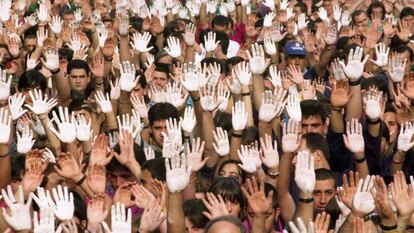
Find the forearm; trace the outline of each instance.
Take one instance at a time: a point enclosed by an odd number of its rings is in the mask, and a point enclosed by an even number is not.
[[[197,174],[196,172],[192,172],[190,176],[190,181],[186,187],[183,191],[182,197],[184,202],[185,201],[188,200],[196,198],[195,197],[196,190],[195,183],[197,178]]]
[[[300,217],[303,221],[306,227],[309,223],[313,218],[313,209],[314,211],[313,204],[313,199],[311,194],[309,193],[306,194],[300,190],[299,195],[300,200],[298,206],[298,210],[295,215],[294,219],[296,219]]]
[[[185,61],[186,63],[191,62],[195,62],[195,53],[194,46],[189,46],[187,45],[185,52]]]
[[[254,126],[253,113],[253,109],[251,95],[249,86],[241,85],[242,97],[242,99],[245,105],[245,109],[248,115],[246,127],[250,127]]]
[[[233,131],[233,135],[231,136],[230,145],[230,159],[236,160],[240,161],[237,151],[240,147],[242,144],[242,135],[243,131]]]
[[[346,121],[350,121],[355,118],[355,119],[359,119],[361,117],[362,113],[362,102],[361,89],[361,85],[359,84],[354,86],[349,85],[349,90],[351,97],[350,101],[347,103],[346,108]]]
[[[61,152],[61,143],[59,139],[57,137],[50,129],[49,123],[50,124],[51,124],[49,119],[47,115],[45,114],[38,116],[40,120],[45,131],[46,137],[50,145],[52,150],[54,150],[55,153],[57,153]]]
[[[342,108],[332,107],[333,108],[331,111],[330,127],[334,133],[341,133],[345,132],[345,128],[343,118],[342,112]]]
[[[265,224],[266,216],[263,214],[259,214],[261,215],[256,215],[253,219],[253,225],[252,223],[251,233],[263,233],[265,229]]]
[[[140,180],[141,174],[141,168],[138,162],[136,161],[130,164],[127,164],[126,166],[131,172],[137,180]]]
[[[402,170],[403,168],[404,163],[406,155],[406,152],[405,152],[398,150],[393,156],[390,168],[390,172],[392,176],[393,175],[398,171]]]
[[[205,142],[205,146],[203,156],[205,157],[209,157],[209,159],[206,164],[207,167],[214,167],[217,163],[219,159],[219,157],[215,151],[213,146],[214,138],[212,133],[214,130],[214,124],[212,114],[212,112],[206,111],[204,111],[203,114],[202,123],[203,127],[202,128],[203,138]]]
[[[116,130],[118,128],[116,118],[114,113],[112,112],[107,112],[109,113],[105,113],[105,118],[107,129],[106,129],[107,131]]]
[[[183,203],[182,194],[181,192],[177,192],[173,193],[169,193],[168,198],[169,198],[168,205],[167,227],[167,232],[170,233],[181,233],[185,231],[184,216],[183,210],[182,207]]]
[[[320,60],[319,61],[315,67],[315,69],[317,73],[320,77],[324,77],[328,67],[329,61],[334,51],[335,45],[326,45],[322,52],[320,56]]]
[[[0,189],[2,189],[4,188],[10,183],[11,179],[11,164],[9,154],[9,148],[8,144],[0,144]]]
[[[62,104],[69,101],[70,99],[70,94],[69,81],[64,75],[64,71],[62,70],[55,74],[53,74],[53,79],[55,80],[55,84],[58,94],[59,102]]]
[[[121,36],[120,39],[120,45],[119,49],[120,59],[121,62],[127,61],[132,62],[132,59],[130,51],[129,42],[129,36]]]
[[[121,94],[119,102],[119,110],[118,114],[120,115],[125,114],[130,114],[131,116],[132,111],[132,107],[130,99],[130,92],[121,91]]]
[[[360,176],[363,180],[368,174],[369,176],[369,170],[368,165],[366,161],[366,158],[364,153],[355,153],[354,156],[355,161],[355,165],[356,171],[358,171],[360,175]]]
[[[272,127],[270,123],[262,121],[259,120],[258,126],[259,134],[259,138],[264,138],[266,134],[268,135],[272,135]]]

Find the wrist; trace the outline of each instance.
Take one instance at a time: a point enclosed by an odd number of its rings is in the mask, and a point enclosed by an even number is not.
[[[75,182],[76,183],[80,182],[84,178],[84,174],[80,172],[80,173],[77,174],[72,177],[71,176],[71,180]]]

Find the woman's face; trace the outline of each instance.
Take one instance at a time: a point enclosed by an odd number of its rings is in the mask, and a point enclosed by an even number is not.
[[[229,163],[225,165],[224,165],[219,172],[219,176],[222,177],[232,177],[236,178],[239,183],[241,183],[242,178],[240,174],[238,165],[234,163]]]
[[[233,202],[229,200],[225,200],[225,204],[227,209],[229,213],[229,214],[234,216],[239,217],[239,216],[241,209],[240,203],[236,202]]]

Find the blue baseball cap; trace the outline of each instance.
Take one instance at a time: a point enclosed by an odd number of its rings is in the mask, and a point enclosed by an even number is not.
[[[306,56],[306,54],[307,54],[304,46],[301,42],[295,41],[290,41],[286,43],[285,48],[285,54],[288,56],[293,55]]]

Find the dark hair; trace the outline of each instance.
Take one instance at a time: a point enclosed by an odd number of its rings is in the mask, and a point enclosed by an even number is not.
[[[228,222],[233,224],[239,228],[241,233],[245,233],[245,227],[239,218],[236,217],[231,215],[225,215],[216,218],[210,221],[207,225],[205,231],[205,233],[209,233],[210,228],[216,223],[224,221]]]
[[[214,120],[214,126],[216,127],[220,127],[228,132],[230,132],[232,129],[232,116],[230,113],[218,111],[214,117],[213,122]]]
[[[400,15],[400,19],[402,19],[408,16],[414,16],[414,9],[410,7],[405,7],[401,10]]]
[[[74,100],[73,98],[68,107],[69,112],[77,111],[81,110],[85,110],[89,112],[92,112],[93,110],[89,103],[85,102],[85,99],[81,98],[75,98]]]
[[[228,27],[230,22],[229,23],[230,19],[227,17],[222,15],[218,15],[216,16],[212,19],[211,26],[212,24],[211,28],[215,29],[214,28],[215,25]]]
[[[70,60],[67,66],[67,74],[70,74],[73,68],[74,69],[84,69],[86,71],[87,75],[90,75],[90,69],[88,63],[86,61],[78,59]]]
[[[320,101],[316,100],[302,100],[300,104],[303,118],[306,119],[309,117],[314,116],[320,116],[323,123],[325,123],[328,115],[326,108]]]
[[[347,36],[344,36],[339,38],[336,44],[336,51],[334,52],[342,52],[348,45],[349,40],[351,40],[351,37]]]
[[[258,129],[254,124],[253,126],[247,127],[243,130],[242,137],[242,144],[247,145],[248,145],[255,142],[259,136],[258,132],[259,133]]]
[[[227,54],[230,41],[229,36],[224,32],[217,31],[216,34],[216,41],[220,41],[219,45],[221,46],[221,49],[224,54]]]
[[[408,52],[409,54],[410,60],[413,61],[414,57],[414,53],[412,49],[408,46],[404,44],[401,45],[393,48],[392,47],[391,52],[394,52],[401,53]]]
[[[295,7],[299,7],[301,12],[301,13],[305,13],[306,15],[307,11],[307,5],[305,3],[301,2],[297,2],[294,6]]]
[[[36,70],[32,69],[32,70],[25,71],[20,77],[18,83],[18,90],[21,91],[24,89],[35,88],[40,88],[44,94],[47,88],[47,82],[45,76],[40,72]]]
[[[306,141],[306,144],[310,151],[310,152],[314,153],[316,150],[320,150],[323,154],[323,155],[328,162],[330,161],[330,154],[329,145],[326,140],[325,137],[318,133],[308,133],[303,135],[303,139],[307,140]]]
[[[369,16],[372,20],[371,16],[372,18],[372,13],[374,8],[381,8],[382,12],[381,19],[383,20],[385,17],[386,12],[385,7],[383,3],[378,1],[373,1],[375,2],[372,2],[369,6],[367,10],[368,18]]]
[[[148,114],[148,118],[151,126],[155,121],[166,120],[172,118],[179,120],[179,114],[177,108],[172,105],[173,104],[167,103],[156,103],[149,109]]]
[[[157,179],[161,181],[166,181],[166,171],[164,158],[160,157],[158,158],[157,158],[145,161],[142,165],[141,169],[142,171],[147,170],[149,171],[152,177],[152,178]]]
[[[245,60],[241,57],[237,56],[233,57],[232,57],[225,60],[225,69],[226,75],[230,75],[231,74],[230,65],[234,66],[243,61]]]
[[[368,15],[367,14],[364,10],[357,10],[352,14],[351,18],[352,16],[352,21],[354,25],[355,23],[355,18],[362,14]]]
[[[236,165],[240,176],[241,176],[242,180],[239,182],[243,183],[245,182],[246,174],[243,169],[242,169],[237,165],[242,165],[241,161],[237,160],[229,159],[230,160],[226,160],[222,162],[218,168],[218,172],[219,174],[221,170],[222,170],[225,165],[230,164],[234,164]]]
[[[24,39],[29,38],[36,38],[37,36],[38,26],[36,25],[34,26],[32,26],[25,31],[24,34]]]
[[[184,216],[187,217],[194,227],[199,228],[205,228],[209,220],[203,213],[208,211],[203,202],[199,199],[191,199],[184,202],[183,207]]]
[[[213,182],[210,188],[209,187],[209,192],[211,192],[216,195],[220,194],[225,201],[230,201],[234,203],[239,203],[242,210],[245,206],[245,202],[241,189],[240,184],[234,178],[230,177],[217,177]]]
[[[60,58],[65,58],[68,60],[66,61],[71,61],[73,59],[73,55],[74,53],[71,49],[63,47],[61,49],[60,47],[58,51],[59,57]]]
[[[167,76],[168,79],[168,75],[170,72],[170,66],[168,64],[160,63],[156,63],[155,66],[155,71],[165,73]]]
[[[335,174],[335,173],[328,169],[324,168],[320,168],[315,170],[315,176],[317,181],[329,180],[330,179],[334,180],[335,188],[337,184],[337,178]]]
[[[271,184],[267,183],[265,183],[265,185],[264,189],[265,195],[268,195],[269,192],[273,191],[272,203],[272,207],[274,208],[278,208],[279,207],[278,200],[277,195],[278,197],[277,191]]]
[[[208,67],[213,64],[216,63],[220,66],[222,74],[224,70],[224,64],[222,63],[225,63],[221,60],[217,58],[213,57],[208,57],[201,60],[201,64],[203,68],[204,66],[204,64]]]

